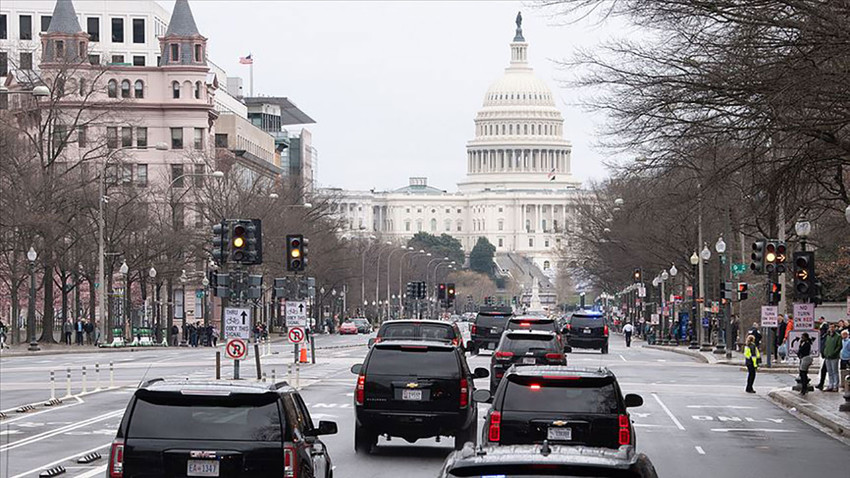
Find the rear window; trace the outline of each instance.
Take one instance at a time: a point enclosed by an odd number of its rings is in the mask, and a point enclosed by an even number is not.
[[[451,340],[456,337],[453,329],[450,325],[423,324],[421,327],[421,333],[423,338],[441,340]]]
[[[508,328],[511,330],[524,330],[547,331],[555,331],[554,321],[550,319],[524,320],[522,319],[514,318],[509,321]]]
[[[542,349],[556,351],[558,347],[556,340],[553,336],[540,335],[508,334],[502,340],[498,350],[513,352],[515,354],[524,354],[534,349]]]
[[[385,329],[380,333],[380,337],[389,339],[393,338],[397,339],[402,338],[415,338],[415,324],[394,324],[392,325],[385,326]]]
[[[570,320],[570,325],[573,327],[601,327],[605,325],[605,318],[602,316],[573,316]]]
[[[496,326],[504,326],[511,315],[497,314],[479,314],[475,320],[476,325],[481,326],[489,327]]]
[[[372,351],[367,366],[366,375],[372,374],[387,375],[448,377],[459,378],[460,374],[458,361],[454,349],[418,347],[376,347]]]
[[[354,319],[353,322],[355,325],[360,326],[367,325],[368,323],[366,320],[362,319]]]
[[[241,395],[222,397],[198,396],[186,396],[173,393],[163,394],[139,393],[131,415],[127,435],[128,439],[221,440],[252,441],[280,441],[282,437],[282,427],[276,394],[267,394],[252,396]]]
[[[505,392],[503,410],[535,412],[558,412],[604,414],[618,413],[618,399],[617,392],[612,382],[605,383],[598,380],[579,379],[575,380],[548,380],[541,377],[520,377],[508,375],[509,382]]]

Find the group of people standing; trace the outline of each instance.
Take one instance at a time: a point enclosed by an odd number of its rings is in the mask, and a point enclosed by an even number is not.
[[[216,347],[220,335],[218,328],[211,325],[204,326],[200,321],[183,325],[182,335],[182,339],[189,347],[208,346]],[[172,346],[178,346],[180,337],[180,329],[175,323],[171,328],[171,340]]]
[[[820,348],[819,352],[823,360],[820,371],[819,383],[814,387],[825,392],[837,392],[845,386],[846,377],[850,372],[850,325],[842,319],[837,323],[828,323],[822,318],[818,329]],[[812,363],[812,340],[808,333],[803,333],[798,354],[800,361],[800,376],[801,392],[804,396],[808,391],[809,380],[808,375],[808,370]]]
[[[99,345],[100,340],[99,331],[94,321],[89,319],[78,318],[75,322],[68,318],[63,325],[63,343],[66,345],[72,345],[72,336],[75,345]]]

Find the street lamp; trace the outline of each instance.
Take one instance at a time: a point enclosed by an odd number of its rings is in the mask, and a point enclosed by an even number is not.
[[[708,326],[700,328],[703,333],[702,341],[700,349],[702,351],[711,351],[711,346],[709,341],[708,332]],[[711,257],[711,252],[706,242],[704,246],[700,253],[700,257],[703,261],[704,267],[707,266],[708,262]],[[705,309],[705,297],[702,298],[704,302],[702,308],[704,312]],[[701,286],[704,287],[704,284]]]
[[[40,350],[35,335],[36,335],[35,312],[36,303],[35,296],[36,292],[35,287],[35,262],[37,258],[37,254],[33,247],[30,247],[26,255],[28,262],[30,277],[30,291],[28,303],[27,324],[29,339],[29,351],[36,351]]]
[[[161,342],[160,317],[160,288],[158,283],[156,282],[157,270],[153,266],[148,270],[148,275],[153,283],[155,289],[154,300],[153,322],[155,325],[155,336],[157,343]]]
[[[692,281],[691,288],[692,286],[691,300],[692,304],[691,311],[691,315],[692,325],[689,349],[699,349],[698,332],[697,311],[697,304],[696,300],[698,268],[700,259],[695,250],[689,260],[692,267]]]
[[[726,338],[730,333],[729,328],[730,322],[728,314],[728,303],[723,305],[724,312],[723,323],[718,323],[717,334],[717,344],[714,351],[715,354],[726,354]],[[726,253],[727,246],[721,234],[715,245],[715,251],[719,254],[718,273],[718,278],[721,282],[725,281],[726,277],[724,273],[724,267],[726,260]]]
[[[848,223],[850,223],[850,205],[848,205],[844,212],[845,218]]]
[[[132,331],[129,295],[130,291],[129,282],[129,268],[125,260],[121,264],[119,271],[124,277],[124,321],[125,337],[127,338],[131,337],[131,333],[127,330]]]
[[[811,224],[807,219],[801,218],[795,225],[795,230],[796,234],[800,237],[801,241],[801,245],[802,251],[806,251],[807,239],[811,232]],[[848,211],[850,211],[850,207],[848,207]],[[850,220],[850,217],[847,218]]]

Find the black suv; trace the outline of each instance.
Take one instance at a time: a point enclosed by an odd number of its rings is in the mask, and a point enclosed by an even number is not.
[[[143,384],[131,398],[111,447],[106,476],[122,478],[176,476],[331,478],[333,474],[330,456],[319,436],[337,433],[336,422],[320,421],[316,428],[299,393],[284,382],[273,384],[221,381],[171,381],[156,378]]]
[[[534,316],[518,316],[509,318],[507,325],[506,330],[528,330],[552,332],[560,335],[560,330],[555,320],[550,318]]]
[[[380,435],[400,437],[411,443],[421,438],[440,436],[454,436],[457,450],[467,441],[475,441],[477,433],[477,407],[471,400],[475,379],[488,377],[488,370],[481,368],[471,371],[461,350],[449,343],[429,341],[386,341],[375,344],[368,353],[364,363],[352,366],[351,371],[358,375],[354,396],[356,417],[355,428],[355,451],[369,453]]]
[[[477,354],[479,349],[495,349],[507,324],[507,320],[513,315],[511,308],[507,307],[489,307],[481,309],[473,321],[470,325],[470,341],[467,348],[473,354]]]
[[[634,429],[626,408],[642,406],[643,400],[639,395],[629,394],[623,397],[615,375],[606,369],[593,370],[572,368],[561,366],[512,367],[506,374],[492,399],[493,404],[485,420],[482,434],[484,443],[492,445],[539,444],[545,440],[552,444],[573,445],[616,449],[622,446],[635,446]],[[478,390],[475,396],[476,401],[486,401],[491,398],[487,390]]]
[[[463,348],[462,341],[462,335],[456,323],[434,320],[391,320],[383,323],[378,330],[376,338],[368,340],[370,345],[388,340],[425,340],[444,341],[453,345]]]
[[[511,367],[517,365],[567,365],[565,350],[558,336],[552,332],[548,332],[524,330],[506,331],[503,335],[495,352],[491,358],[490,373],[490,391],[494,394],[505,372]]]
[[[567,321],[564,328],[563,333],[569,345],[574,348],[599,349],[603,355],[608,353],[609,335],[609,327],[606,318],[602,312],[592,311],[580,311],[574,313]]]

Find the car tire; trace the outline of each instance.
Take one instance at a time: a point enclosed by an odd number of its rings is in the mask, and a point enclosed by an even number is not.
[[[476,430],[477,420],[475,420],[472,425],[465,429],[459,430],[456,435],[454,439],[454,450],[461,450],[466,442],[472,442],[474,448],[476,444]]]
[[[355,454],[370,454],[374,445],[375,447],[377,440],[377,435],[361,426],[355,426]]]
[[[604,354],[608,354],[608,346],[606,343],[601,349],[601,353]]]

